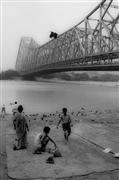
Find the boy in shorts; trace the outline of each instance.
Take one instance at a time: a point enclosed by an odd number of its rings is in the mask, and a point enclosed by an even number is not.
[[[71,120],[70,115],[67,114],[67,108],[63,108],[62,111],[63,114],[60,119],[57,126],[58,129],[59,124],[62,123],[62,127],[64,132],[64,137],[67,142],[68,140],[68,138],[71,133]]]
[[[34,152],[34,154],[41,154],[41,153],[46,151],[46,147],[50,140],[54,145],[56,149],[57,147],[56,143],[48,136],[48,135],[50,131],[50,127],[46,126],[45,126],[43,130],[43,132],[40,136],[39,134],[37,146]]]

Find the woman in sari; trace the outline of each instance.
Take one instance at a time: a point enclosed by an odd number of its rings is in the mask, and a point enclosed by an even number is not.
[[[18,113],[16,113],[15,118],[15,122],[16,132],[18,144],[17,147],[14,147],[14,150],[26,149],[27,145],[27,131],[29,131],[29,127],[28,126],[27,121],[22,111],[23,111],[23,106],[21,105],[19,106],[18,107]]]

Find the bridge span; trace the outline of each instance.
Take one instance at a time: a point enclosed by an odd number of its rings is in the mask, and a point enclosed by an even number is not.
[[[66,71],[118,71],[119,69],[119,11],[119,7],[115,3],[115,1],[111,0],[104,0],[93,10],[81,21],[76,25],[62,34],[57,36],[57,38],[50,41],[41,46],[40,46],[31,38],[26,37],[22,37],[21,40],[17,57],[16,64],[16,70],[20,72],[22,76],[23,75],[38,74],[59,72]]]

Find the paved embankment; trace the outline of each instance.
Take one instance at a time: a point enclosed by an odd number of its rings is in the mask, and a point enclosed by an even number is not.
[[[89,180],[93,179],[102,180],[110,180],[119,179],[119,159],[114,158],[112,154],[109,153],[107,154],[103,152],[103,149],[110,147],[115,151],[118,152],[119,148],[118,142],[119,136],[118,126],[111,128],[111,126],[107,126],[99,123],[93,123],[83,120],[87,118],[84,116],[81,120],[81,116],[79,123],[77,120],[72,129],[72,133],[68,143],[66,144],[64,140],[61,128],[57,129],[53,122],[51,124],[51,119],[47,117],[47,120],[43,123],[40,117],[35,116],[31,117],[29,115],[30,123],[29,121],[30,131],[28,135],[29,145],[27,150],[13,151],[13,145],[15,137],[15,133],[11,124],[7,129],[7,139],[6,143],[7,155],[7,159],[8,173],[9,177],[17,179],[38,179],[36,180],[46,179],[50,180],[57,179],[64,179],[79,180],[77,179],[85,180],[89,179]],[[37,133],[42,132],[42,127],[46,124],[50,124],[51,130],[50,136],[55,140],[61,152],[62,156],[61,158],[54,158],[55,164],[47,164],[46,159],[52,154],[46,153],[41,154],[37,155],[32,154],[33,146],[33,138]]]
[[[8,179],[7,172],[7,163],[6,158],[7,160],[6,149],[6,121],[7,123],[6,118],[0,117],[0,180],[6,180]]]

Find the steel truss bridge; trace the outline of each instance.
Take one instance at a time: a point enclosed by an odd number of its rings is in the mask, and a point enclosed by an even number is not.
[[[57,72],[68,71],[76,71],[83,70],[88,71],[92,70],[97,71],[113,71],[119,70],[119,11],[119,7],[111,0],[104,0],[81,21],[76,25],[67,31],[60,35],[58,35],[57,39],[53,39],[40,47],[32,38],[22,37],[21,40],[17,57],[16,64],[16,70],[20,72],[22,76],[23,75],[37,74]]]

